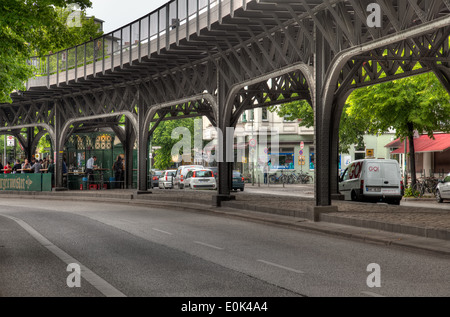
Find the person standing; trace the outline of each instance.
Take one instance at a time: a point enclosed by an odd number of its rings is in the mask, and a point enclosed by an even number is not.
[[[9,162],[7,162],[7,163],[4,167],[4,174],[10,174],[12,172],[12,168]]]
[[[12,169],[12,173],[15,174],[19,172],[18,170],[21,169],[21,165],[19,160],[17,158],[15,162],[15,163]]]
[[[25,173],[31,173],[31,165],[28,160],[29,159],[25,159],[25,160],[21,167],[22,171],[20,172]]]
[[[86,164],[86,175],[88,179],[88,185],[94,182],[94,168],[96,167],[95,163],[97,159],[96,156],[94,156],[89,159],[88,160]]]
[[[40,171],[42,167],[41,162],[42,164],[42,160],[36,160],[34,164],[31,166],[32,172],[37,173],[41,173],[41,171]]]
[[[114,163],[113,168],[115,174],[116,188],[123,188],[124,172],[124,166],[122,157],[119,155]]]
[[[269,167],[267,163],[264,166],[263,170],[264,174],[264,184],[267,184],[268,180]]]
[[[52,189],[54,186],[55,182],[54,175],[54,171],[55,167],[53,162],[51,158],[49,156],[48,161],[48,169],[47,173],[50,173],[51,175]]]

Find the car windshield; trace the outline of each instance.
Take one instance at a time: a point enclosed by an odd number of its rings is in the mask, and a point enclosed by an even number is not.
[[[233,176],[234,178],[238,178],[242,177],[240,173],[238,172],[233,172]]]
[[[167,172],[167,176],[175,176],[176,172],[175,172],[171,171],[173,172]]]
[[[210,171],[195,171],[195,177],[213,177],[212,172]]]

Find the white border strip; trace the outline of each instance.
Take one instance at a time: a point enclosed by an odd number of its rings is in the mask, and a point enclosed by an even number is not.
[[[278,268],[284,269],[289,271],[301,274],[305,274],[302,271],[287,267],[274,263],[263,260],[257,260],[257,262],[260,262],[269,265],[274,266]]]
[[[83,265],[78,261],[52,243],[24,221],[20,219],[11,216],[1,215],[14,221],[30,234],[34,238],[42,245],[64,262],[68,265],[72,263],[79,263],[81,270],[81,276],[89,283],[104,295],[107,297],[126,297],[126,295],[121,292],[114,287],[99,276]]]

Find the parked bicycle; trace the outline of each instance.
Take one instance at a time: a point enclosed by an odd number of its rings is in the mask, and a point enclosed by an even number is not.
[[[271,184],[288,183],[289,181],[289,176],[282,171],[281,172],[281,173],[278,177],[277,174],[273,174],[269,176],[269,181]]]
[[[436,189],[437,186],[439,182],[436,178],[432,177],[428,177],[426,178],[418,179],[412,189],[413,189],[413,195],[416,197],[422,197],[426,194],[428,194],[435,195]]]

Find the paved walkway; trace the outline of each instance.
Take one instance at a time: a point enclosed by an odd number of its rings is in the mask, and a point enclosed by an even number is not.
[[[342,201],[333,201],[332,205],[337,207],[339,211],[321,215],[321,223],[313,223],[307,219],[307,214],[315,205],[312,185],[290,185],[283,188],[282,185],[271,185],[268,189],[265,185],[260,187],[246,184],[245,192],[234,192],[236,201],[225,202],[222,209],[236,214],[236,210],[241,216],[261,217],[273,221],[277,217],[283,222],[308,224],[311,229],[324,228],[329,224],[342,225],[393,233],[404,234],[433,239],[443,240],[449,243],[444,246],[450,255],[450,203],[439,204],[431,200],[420,201],[408,200],[402,201],[402,206],[396,206],[384,204],[361,203]],[[221,208],[212,208],[212,200],[217,191],[163,190],[155,188],[152,194],[136,195],[135,190],[117,190],[75,191],[46,193],[18,193],[22,197],[46,198],[50,195],[56,198],[72,200],[86,199],[104,201],[118,201],[144,204],[148,203],[159,207],[180,208],[187,208],[220,212]],[[15,193],[1,192],[2,197],[18,197]]]

